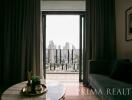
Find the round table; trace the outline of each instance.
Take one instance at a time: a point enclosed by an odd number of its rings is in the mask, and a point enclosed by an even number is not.
[[[54,81],[48,80],[47,82],[46,80],[47,92],[41,95],[37,96],[31,96],[33,97],[29,96],[31,97],[24,96],[20,94],[21,89],[26,86],[27,82],[27,81],[16,84],[10,87],[6,90],[4,92],[1,97],[2,100],[58,100],[62,98],[64,96],[65,92],[64,86],[60,83],[56,81]]]

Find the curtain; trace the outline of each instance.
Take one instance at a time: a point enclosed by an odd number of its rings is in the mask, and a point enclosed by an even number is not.
[[[116,35],[115,18],[115,1],[113,0],[107,0],[109,1],[103,0],[88,0],[87,3],[87,23],[89,24],[88,31],[87,33],[88,37],[87,43],[89,43],[88,47],[89,51],[89,59],[95,59],[93,60],[104,59],[115,59],[116,57]]]
[[[44,63],[44,59],[43,61],[44,57],[43,58],[44,52],[43,54],[44,51],[43,50],[44,46],[43,48],[45,38],[43,36],[43,30],[42,32],[43,29],[42,20],[43,22],[42,17],[42,12],[41,10],[40,17],[40,76],[43,80],[45,78],[44,75],[45,77],[44,69],[44,65],[43,67]]]
[[[26,80],[27,72],[28,70],[32,70],[34,74],[39,75],[40,71],[40,1],[38,0],[12,0],[14,1],[8,0],[4,0],[6,1],[0,2],[2,6],[1,7],[2,16],[1,16],[0,20],[2,28],[1,30],[0,43],[1,50],[0,51],[0,83],[8,85],[10,85]]]
[[[86,40],[85,38],[86,45],[84,49],[85,49],[85,61],[84,63],[86,67],[84,67],[85,72],[84,75],[84,79],[85,81],[88,80],[89,68],[89,64],[88,60],[109,60],[116,59],[116,38],[115,21],[115,1],[113,0],[87,0],[86,3]]]

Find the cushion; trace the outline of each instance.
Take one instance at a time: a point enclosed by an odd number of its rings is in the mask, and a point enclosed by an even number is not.
[[[101,89],[103,95],[99,94],[100,99],[98,100],[132,100],[132,94],[130,95],[124,95],[126,96],[122,95],[106,95],[107,89],[108,88],[112,90],[114,88],[119,89],[123,90],[121,89],[132,88],[132,84],[129,84],[125,82],[123,82],[116,80],[104,75],[94,74],[90,74],[89,76],[90,84],[92,87],[92,88],[97,90],[98,91]]]
[[[107,60],[94,60],[96,61],[93,60],[91,61],[90,62],[90,73],[93,74],[98,74],[109,75],[110,73],[110,69],[109,71],[110,66],[109,68],[110,62]]]
[[[113,64],[113,69],[110,76],[111,78],[115,79],[129,83],[132,83],[131,74],[132,76],[132,63],[126,60],[117,60],[119,61],[115,61]]]

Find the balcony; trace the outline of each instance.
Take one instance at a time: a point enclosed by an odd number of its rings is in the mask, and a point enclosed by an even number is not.
[[[79,73],[79,49],[46,49],[46,73],[73,73],[71,74],[75,73]]]

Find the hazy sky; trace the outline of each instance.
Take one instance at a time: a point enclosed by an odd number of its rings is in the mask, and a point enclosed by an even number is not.
[[[53,40],[54,42],[57,46],[58,49],[58,45],[61,45],[61,49],[65,44],[67,42],[71,43],[70,44],[70,48],[72,44],[76,47],[77,50],[79,47],[79,15],[47,15],[46,18],[46,46],[48,46],[50,40]]]

